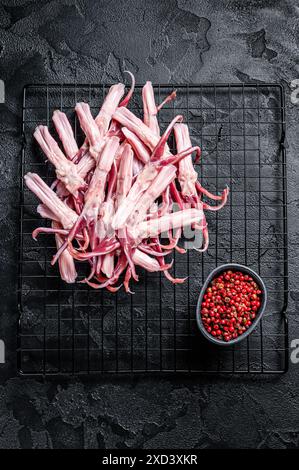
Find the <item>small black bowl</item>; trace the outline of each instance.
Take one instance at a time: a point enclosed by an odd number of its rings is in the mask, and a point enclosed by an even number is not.
[[[201,332],[205,338],[216,345],[223,346],[230,346],[234,344],[238,343],[245,339],[255,329],[261,318],[265,310],[267,299],[267,294],[266,287],[263,281],[259,275],[251,269],[245,266],[237,264],[232,263],[222,265],[216,268],[210,273],[202,287],[197,304],[196,313],[196,319],[198,327]],[[249,328],[241,335],[236,338],[226,342],[227,341],[220,340],[208,333],[204,326],[202,322],[201,315],[201,304],[205,293],[209,285],[213,279],[223,272],[228,270],[237,271],[250,275],[259,286],[262,292],[261,297],[261,304],[259,309],[257,312],[256,317]]]

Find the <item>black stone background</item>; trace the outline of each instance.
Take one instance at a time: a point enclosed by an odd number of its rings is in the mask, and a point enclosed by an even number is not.
[[[17,205],[20,138],[21,91],[24,84],[31,82],[110,82],[122,79],[122,70],[128,68],[135,73],[138,83],[150,79],[155,82],[197,82],[276,81],[285,84],[287,94],[290,255],[290,339],[299,338],[299,329],[297,311],[299,304],[298,275],[298,162],[299,148],[298,107],[290,102],[290,81],[298,77],[298,23],[299,7],[296,1],[178,0],[160,1],[88,0],[40,1],[20,0],[0,0],[0,77],[6,83],[6,103],[0,106],[0,124],[1,280],[0,338],[5,340],[7,348],[7,363],[0,367],[0,448],[144,448],[267,447],[276,448],[299,447],[299,424],[298,365],[292,365],[289,373],[281,377],[256,379],[243,377],[234,379],[170,377],[100,378],[91,382],[76,380],[63,382],[28,380],[16,377],[15,364],[17,310],[16,293],[18,209]]]

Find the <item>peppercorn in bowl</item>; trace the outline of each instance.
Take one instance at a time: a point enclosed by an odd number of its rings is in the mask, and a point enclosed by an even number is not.
[[[225,264],[214,269],[207,278],[201,290],[197,305],[196,314],[196,318],[199,329],[206,339],[217,345],[224,346],[235,344],[246,338],[257,326],[265,310],[267,299],[267,293],[265,284],[259,275],[251,269],[245,266],[237,264]]]

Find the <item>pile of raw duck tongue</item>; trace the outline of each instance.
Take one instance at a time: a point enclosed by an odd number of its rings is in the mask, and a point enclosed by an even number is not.
[[[55,167],[56,179],[50,188],[38,174],[30,173],[25,175],[26,186],[41,200],[37,210],[42,217],[51,220],[51,227],[41,227],[32,232],[35,239],[39,233],[53,233],[56,239],[57,251],[52,261],[52,265],[58,261],[61,277],[66,283],[74,283],[77,277],[75,261],[89,263],[90,273],[80,281],[96,289],[106,288],[114,293],[123,284],[127,292],[131,292],[129,285],[131,278],[138,282],[137,265],[150,272],[162,271],[172,283],[182,283],[185,279],[175,278],[169,273],[172,263],[165,260],[175,249],[182,254],[186,250],[178,245],[185,227],[191,227],[193,231],[200,231],[203,242],[198,251],[206,251],[209,242],[207,225],[204,210],[220,210],[227,201],[228,188],[224,189],[221,195],[213,195],[200,184],[192,159],[194,153],[196,164],[200,156],[200,148],[191,144],[188,127],[183,121],[183,115],[176,115],[161,136],[158,118],[159,112],[164,105],[176,98],[176,91],[172,92],[162,103],[156,104],[152,83],[148,81],[142,89],[143,115],[142,120],[127,108],[134,91],[135,81],[131,74],[132,82],[130,90],[124,98],[125,86],[121,83],[111,86],[96,117],[92,116],[89,104],[82,102],[76,104],[75,109],[81,128],[85,135],[85,141],[79,148],[69,121],[65,113],[57,110],[53,113],[53,122],[62,146],[51,135],[47,126],[38,126],[33,135],[47,158]],[[173,131],[177,150],[171,153],[167,140]],[[202,196],[218,202],[211,205],[202,200]]]

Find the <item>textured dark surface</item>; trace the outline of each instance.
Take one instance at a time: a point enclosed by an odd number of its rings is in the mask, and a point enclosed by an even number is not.
[[[174,114],[182,114],[188,123],[191,140],[202,148],[201,163],[197,166],[200,180],[207,189],[215,193],[228,184],[230,189],[229,201],[221,211],[207,211],[210,243],[208,251],[202,256],[194,250],[188,250],[188,254],[175,255],[172,271],[176,276],[188,278],[184,284],[174,286],[161,274],[138,271],[139,281],[134,284],[134,295],[127,295],[122,289],[115,294],[90,289],[83,284],[67,285],[60,281],[59,270],[51,265],[55,242],[52,236],[39,237],[38,243],[32,239],[32,231],[38,226],[47,224],[36,212],[36,197],[25,187],[23,192],[21,217],[20,296],[20,349],[18,366],[24,374],[84,373],[138,371],[188,371],[233,372],[237,373],[285,371],[288,354],[285,349],[286,333],[282,312],[285,300],[284,265],[283,208],[283,174],[282,163],[285,159],[279,144],[283,130],[281,124],[281,91],[280,86],[266,87],[262,84],[239,84],[228,87],[205,85],[177,85],[177,98],[170,108],[159,111],[159,123],[162,129]],[[267,284],[269,295],[265,317],[248,341],[243,341],[235,348],[217,349],[212,347],[199,335],[195,315],[199,290],[207,276],[215,266],[232,261],[244,264],[259,272]],[[27,85],[24,99],[24,139],[26,143],[22,157],[22,174],[32,171],[49,178],[47,184],[53,183],[53,166],[46,164],[34,141],[33,133],[37,123],[46,122],[54,109],[69,105],[67,112],[74,129],[80,126],[74,119],[73,107],[77,100],[87,101],[97,110],[102,99],[102,86],[57,86]],[[172,87],[155,87],[158,102],[168,95]],[[133,107],[137,106],[142,85],[135,89]],[[79,277],[84,275],[84,263],[78,263]],[[226,122],[229,107],[230,124]],[[49,118],[50,133],[54,130]],[[260,114],[256,109],[258,99]]]
[[[121,69],[130,67],[139,82],[149,79],[157,82],[260,81],[278,81],[285,85],[287,94],[290,245],[290,301],[289,316],[291,340],[299,337],[299,330],[296,312],[299,300],[297,284],[298,248],[298,172],[296,162],[299,150],[298,123],[298,107],[290,102],[290,81],[297,78],[296,62],[298,55],[298,9],[293,2],[258,2],[150,1],[146,2],[98,1],[38,1],[0,1],[0,77],[6,83],[6,104],[1,106],[0,133],[2,153],[0,164],[1,212],[1,270],[2,306],[0,316],[0,337],[6,341],[8,362],[0,368],[0,448],[41,448],[166,447],[299,447],[299,430],[298,365],[291,365],[290,372],[282,377],[270,379],[164,378],[102,378],[92,382],[39,382],[15,377],[16,324],[17,320],[16,298],[18,191],[17,179],[19,169],[21,92],[23,85],[29,82],[52,81],[110,82],[122,78]]]

